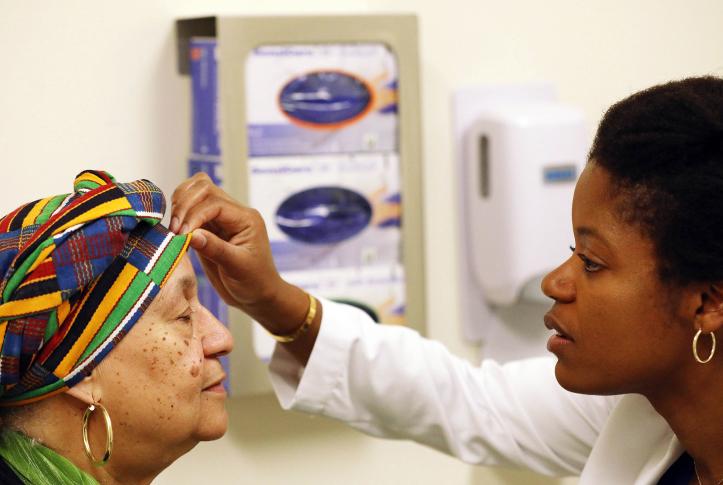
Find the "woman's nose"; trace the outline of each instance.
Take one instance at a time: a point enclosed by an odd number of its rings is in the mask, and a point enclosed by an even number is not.
[[[569,259],[549,273],[543,278],[541,286],[543,293],[557,302],[566,303],[574,301],[575,297],[575,286],[574,281],[570,272],[570,259]]]
[[[210,357],[216,357],[228,354],[233,349],[233,338],[228,328],[222,323],[208,310],[204,308],[204,321],[202,331],[202,344],[205,356]]]

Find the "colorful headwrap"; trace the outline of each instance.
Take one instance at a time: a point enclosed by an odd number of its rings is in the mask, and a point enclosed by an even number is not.
[[[75,178],[74,193],[53,196],[23,205],[0,220],[0,406],[18,405],[38,400],[65,390],[83,379],[125,335],[149,306],[186,251],[191,235],[174,235],[159,223],[165,211],[165,199],[159,188],[147,180],[118,184],[108,172],[84,171]]]

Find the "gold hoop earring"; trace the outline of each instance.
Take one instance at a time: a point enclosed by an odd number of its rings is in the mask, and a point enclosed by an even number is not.
[[[704,364],[710,362],[714,355],[716,350],[716,338],[714,333],[710,332],[709,334],[712,340],[712,347],[709,356],[705,360],[700,358],[697,348],[698,344],[698,340],[701,334],[702,334],[702,330],[699,329],[696,333],[693,339],[692,346],[693,353],[695,360],[699,363]]]
[[[113,446],[113,433],[111,420],[108,412],[106,408],[98,402],[95,402],[86,409],[83,416],[83,424],[82,428],[83,436],[84,450],[86,455],[93,465],[97,467],[104,466],[108,461],[111,455]],[[90,445],[88,435],[88,425],[90,417],[96,408],[101,410],[104,419],[106,431],[106,448],[102,459],[98,460],[93,455]]]

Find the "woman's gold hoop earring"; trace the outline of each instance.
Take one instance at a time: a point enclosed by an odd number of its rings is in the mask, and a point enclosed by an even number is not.
[[[111,420],[106,408],[97,402],[88,406],[83,415],[83,424],[82,428],[84,448],[85,453],[93,465],[98,467],[103,466],[107,463],[111,455],[113,446],[113,433]],[[88,435],[88,425],[90,417],[97,407],[102,412],[105,424],[106,432],[106,448],[102,459],[98,460],[93,455],[90,445]]]
[[[712,347],[709,356],[705,360],[700,358],[697,348],[698,344],[698,340],[701,334],[702,334],[702,330],[699,329],[696,333],[693,339],[692,346],[693,354],[696,361],[702,364],[710,362],[714,355],[716,350],[716,338],[714,333],[710,332],[709,334],[712,340]]]

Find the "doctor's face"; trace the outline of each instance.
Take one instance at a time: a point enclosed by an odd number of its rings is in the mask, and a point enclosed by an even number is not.
[[[606,170],[591,162],[584,170],[577,184],[573,201],[572,215],[575,245],[571,256],[543,280],[542,287],[545,294],[556,301],[545,318],[545,324],[555,332],[548,342],[548,349],[558,357],[556,376],[561,385],[571,391],[591,394],[650,393],[679,376],[694,362],[689,348],[693,334],[692,315],[686,315],[677,292],[660,282],[653,242],[636,226],[623,220],[620,214],[625,199],[618,196]]]

